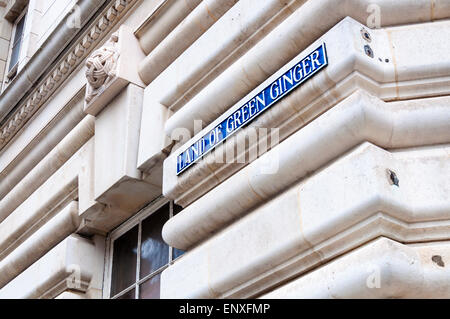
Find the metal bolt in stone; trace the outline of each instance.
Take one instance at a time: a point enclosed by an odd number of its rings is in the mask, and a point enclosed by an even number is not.
[[[389,180],[391,185],[395,185],[395,186],[399,187],[399,180],[396,174],[396,173],[389,169],[387,169],[387,172]]]
[[[373,51],[369,45],[365,45],[364,48],[366,55],[367,55],[372,58],[374,57],[374,55]]]
[[[442,257],[439,255],[433,255],[432,257],[432,261],[440,267],[445,267],[445,263],[443,261]]]
[[[363,38],[364,39],[368,42],[370,43],[372,40],[370,33],[364,28],[361,29],[361,34]]]

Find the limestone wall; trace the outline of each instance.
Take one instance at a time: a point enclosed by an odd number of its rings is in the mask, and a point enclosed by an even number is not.
[[[51,46],[56,26],[70,18],[69,13],[86,5],[86,1],[30,0],[28,8],[33,14],[24,36],[30,45],[24,49],[20,70],[27,80],[12,82],[0,98],[22,87],[21,97],[0,109],[0,298],[109,298],[108,253],[109,233],[162,195],[184,208],[164,225],[162,234],[168,245],[188,251],[162,273],[161,292],[162,298],[321,298],[450,297],[450,287],[444,279],[448,274],[450,139],[450,40],[450,0],[342,0],[338,7],[335,0],[226,0],[181,1],[131,0],[97,1],[99,8],[52,63],[42,59],[43,73],[32,83],[27,83],[39,65],[33,63],[41,49]],[[202,136],[235,113],[245,103],[324,43],[328,54],[326,66],[183,173],[177,174],[177,157]],[[0,76],[6,62],[12,23],[0,20]],[[11,3],[0,1],[0,15],[7,11]],[[220,162],[218,155],[229,152],[233,155]]]

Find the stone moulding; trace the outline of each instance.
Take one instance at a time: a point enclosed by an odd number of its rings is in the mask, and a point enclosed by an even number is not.
[[[263,299],[271,299],[336,298],[340,299],[363,298],[436,298],[450,298],[449,268],[437,265],[432,256],[440,256],[442,260],[450,259],[450,247],[449,242],[429,243],[408,246],[383,237],[335,260],[314,271],[299,278],[261,297]]]
[[[449,43],[441,43],[439,38],[430,36],[438,31],[450,35],[450,24],[446,21],[418,25],[413,27],[407,26],[392,30],[386,29],[368,31],[372,38],[370,45],[377,56],[373,59],[365,54],[364,47],[368,42],[361,36],[361,30],[367,30],[364,26],[350,18],[346,18],[308,48],[304,53],[308,53],[322,42],[326,43],[329,59],[329,66],[275,105],[242,130],[244,133],[256,128],[279,128],[280,141],[306,125],[312,120],[360,88],[385,101],[445,95],[449,93],[450,75],[450,60],[444,56],[450,48]],[[164,177],[163,192],[165,196],[176,200],[177,204],[185,207],[246,165],[238,165],[236,159],[233,163],[225,162],[214,162],[214,153],[207,154],[204,159],[182,174],[176,176],[176,160],[178,155],[186,146],[171,153],[164,163]],[[249,98],[280,75],[295,63],[297,59],[304,57],[303,52],[229,109],[225,111],[208,126],[184,145],[189,145],[232,114]],[[213,107],[200,110],[188,109],[178,111],[169,121],[178,115],[186,115],[182,121],[189,117],[199,119],[211,116]],[[420,43],[410,45],[409,38],[420,35],[424,37]],[[231,144],[224,143],[216,147],[218,155]],[[241,134],[236,136],[239,143],[246,138],[246,134]],[[429,55],[440,56],[431,61]],[[395,55],[389,49],[395,45]],[[180,127],[184,127],[184,123],[179,122]],[[235,152],[235,157],[243,155]],[[248,153],[248,147],[243,150]]]
[[[159,101],[173,112],[177,111],[243,55],[244,55],[261,41],[275,28],[307,1],[305,0],[294,0],[283,2],[275,0],[260,1],[256,0],[239,1],[196,41],[165,69],[160,71],[164,74],[150,87],[153,93]],[[163,55],[159,47],[150,53],[140,66],[141,75],[145,70],[155,72],[153,65],[160,63],[157,55]],[[162,91],[160,87],[165,87],[168,82],[177,83]],[[162,46],[169,46],[172,38],[168,38]],[[146,75],[146,79],[157,77],[154,75]],[[195,58],[202,54],[202,59]]]
[[[233,6],[239,1],[237,0],[203,0],[183,21],[183,23],[177,25],[164,39],[159,45],[155,47],[139,65],[139,72],[140,76],[146,84],[150,83],[174,61],[179,56],[202,35]]]
[[[55,148],[51,151],[23,178],[20,181],[0,202],[0,221],[4,220],[31,195],[43,184],[47,181],[49,177],[68,161],[94,134],[94,118],[91,116],[87,116],[68,134],[61,141]]]
[[[16,18],[20,15],[25,7],[29,4],[29,0],[3,0],[5,1],[0,1],[0,7],[5,7],[5,12],[3,16],[0,16],[0,18],[3,18],[13,23]]]
[[[37,114],[36,122],[41,123],[40,128],[46,127],[44,130],[40,130],[35,136],[27,140],[18,147],[15,152],[9,152],[5,149],[0,158],[0,175],[2,175],[2,183],[0,183],[0,199],[5,196],[47,155],[85,116],[83,109],[83,101],[85,94],[85,89],[82,82],[77,87],[81,88],[77,93],[67,100],[68,101],[53,119],[46,126],[39,118]],[[63,105],[55,101],[49,101],[48,106],[57,105]],[[72,90],[72,87],[65,92]],[[16,143],[21,141],[15,140]],[[41,118],[44,117],[42,113]]]
[[[162,273],[162,297],[181,298],[243,298],[254,297],[259,294],[307,272],[331,260],[381,236],[405,243],[427,242],[449,240],[450,220],[448,214],[450,203],[446,191],[450,185],[447,178],[450,168],[448,160],[449,144],[390,152],[386,151],[370,143],[363,143],[319,172],[300,182],[251,212],[246,216],[190,251],[186,256]],[[392,184],[386,170],[395,171],[400,181],[399,186]]]
[[[78,66],[101,39],[112,29],[138,0],[113,0],[108,6],[86,33],[73,45],[69,51],[47,76],[38,84],[36,88],[18,109],[14,115],[0,128],[0,150],[3,148],[58,88]]]
[[[183,250],[196,245],[235,220],[250,212],[257,205],[272,198],[291,185],[299,181],[312,172],[327,164],[359,144],[368,141],[387,149],[450,143],[450,124],[449,97],[387,103],[362,91],[358,91],[298,131],[250,164],[188,206],[165,224],[162,232],[164,240],[171,245]],[[277,163],[278,170],[270,174],[260,174],[268,163]]]
[[[368,9],[375,6],[380,9],[382,17],[379,27],[407,24],[430,22],[440,19],[448,18],[450,14],[450,0],[444,0],[437,2],[426,0],[385,1],[361,0],[341,0],[338,7],[335,0],[320,0],[316,1],[308,1],[298,9],[238,60],[213,80],[189,101],[184,101],[181,109],[177,106],[178,111],[168,120],[166,127],[166,133],[169,137],[175,128],[187,128],[193,133],[194,123],[192,119],[194,115],[208,124],[230,107],[246,94],[302,51],[343,19],[349,17],[364,25],[369,24],[370,11]],[[429,40],[440,39],[441,28],[429,35]],[[421,42],[416,40],[418,36],[413,36],[409,44],[419,46]],[[172,105],[165,103],[165,98],[158,101],[171,109]],[[212,98],[216,100],[214,107],[210,107]],[[375,54],[379,54],[380,49],[374,49]],[[180,59],[177,63],[188,63]],[[172,77],[171,81],[176,83],[176,78]],[[180,95],[180,90],[175,92]],[[387,45],[385,49],[390,50]]]
[[[81,220],[78,214],[78,202],[72,201],[57,214],[19,246],[0,262],[0,289],[49,251],[53,247],[77,230],[80,225]]]
[[[97,285],[102,276],[103,264],[102,254],[98,252],[104,249],[104,244],[100,239],[94,238],[94,242],[76,235],[71,235],[56,246],[36,262],[0,290],[0,298],[29,299],[50,299],[55,297],[67,290],[73,290],[81,292],[85,292],[90,289],[93,283]]]
[[[142,170],[151,169],[152,163],[166,156],[165,152],[172,148],[173,142],[170,138],[172,128],[186,127],[194,134],[194,123],[189,120],[179,125],[183,119],[187,119],[192,115],[190,107],[195,103],[200,111],[197,118],[207,124],[218,116],[221,112],[207,118],[204,113],[209,114],[217,108],[227,109],[243,97],[340,21],[348,16],[363,24],[369,23],[372,12],[367,9],[379,8],[383,17],[380,22],[380,27],[384,27],[429,22],[448,18],[450,13],[450,0],[435,2],[424,0],[387,1],[383,0],[342,0],[338,7],[335,0],[307,1],[281,22],[273,30],[254,45],[247,42],[234,42],[234,46],[227,44],[232,35],[232,29],[223,31],[219,26],[240,2],[236,5],[191,46],[147,87],[148,95],[143,115],[143,122],[150,123],[156,113],[162,113],[163,123],[154,123],[165,127],[167,135],[162,133],[155,135],[151,126],[142,125],[138,167]],[[175,111],[178,116],[179,122],[172,120],[169,128],[165,114]],[[223,47],[227,51],[241,50],[238,56],[232,57],[216,49]],[[199,62],[193,62],[193,58],[200,55],[205,57]],[[147,137],[152,136],[158,142],[149,143]],[[215,43],[210,50],[209,43]],[[210,104],[214,100],[214,109]],[[189,65],[188,70],[183,66]],[[226,32],[226,36],[219,35]],[[205,79],[204,74],[209,74]]]
[[[69,161],[30,196],[13,211],[0,225],[0,260],[7,258],[7,256],[15,251],[31,236],[44,227],[48,225],[49,219],[58,214],[70,202],[82,197],[82,193],[79,188],[80,182],[80,176],[79,172],[82,165],[81,157],[83,150]]]
[[[184,51],[172,57],[171,53],[164,55],[166,50],[175,46],[176,51],[186,45],[175,40],[183,33],[197,27],[197,22],[190,25],[181,25],[154,50],[140,64],[140,74],[145,71],[148,77],[155,78],[146,89],[146,103],[149,107],[144,108],[142,122],[151,125],[142,125],[141,138],[142,147],[139,153],[138,168],[144,171],[152,170],[154,164],[167,157],[165,151],[170,151],[175,143],[163,134],[166,120],[166,114],[172,114],[176,107],[169,107],[178,99],[188,100],[186,95],[202,89],[200,83],[208,83],[236,60],[253,46],[302,4],[306,0],[295,0],[282,3],[276,0],[261,1],[251,0],[238,2]],[[158,56],[165,59],[165,63],[172,62],[165,70],[150,67],[159,63]],[[149,143],[146,136],[162,136],[158,143]],[[159,124],[151,121],[158,117],[162,119]],[[145,40],[141,38],[141,45],[144,45]],[[156,154],[149,158],[146,154]],[[199,15],[193,12],[192,17]],[[203,59],[197,59],[200,55]]]

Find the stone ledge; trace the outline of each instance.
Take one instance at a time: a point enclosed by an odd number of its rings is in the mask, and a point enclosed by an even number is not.
[[[166,223],[163,229],[163,238],[173,246],[183,250],[196,245],[235,220],[245,215],[255,207],[276,196],[290,186],[333,161],[361,143],[368,141],[384,148],[400,148],[438,144],[450,142],[450,117],[448,97],[387,103],[362,91],[357,91],[332,109],[325,113],[244,168],[195,201]]]
[[[12,23],[18,18],[23,11],[24,8],[28,5],[29,1],[30,0],[9,0],[7,1],[0,1],[0,7],[5,6],[5,15],[2,17]],[[2,5],[2,4],[6,4],[6,6]]]
[[[380,30],[370,30],[372,40],[370,44],[377,58],[370,58],[364,52],[365,41],[361,36],[361,29],[365,27],[348,17],[331,30],[306,50],[255,89],[182,146],[171,154],[164,163],[164,176],[163,193],[184,208],[252,161],[237,165],[237,158],[248,155],[249,151],[248,147],[242,147],[243,151],[233,152],[233,162],[215,162],[215,155],[225,153],[237,145],[244,145],[245,141],[256,128],[278,128],[280,141],[304,127],[318,116],[334,106],[357,90],[364,90],[384,100],[408,99],[449,94],[450,72],[450,60],[444,58],[428,59],[429,54],[444,56],[448,44],[437,45],[437,38],[427,36],[415,47],[411,47],[405,39],[421,34],[424,36],[437,30],[446,33],[450,32],[450,23],[445,22],[398,28],[394,31]],[[309,54],[323,42],[327,45],[329,64],[327,68],[323,70],[262,114],[245,128],[241,129],[233,138],[236,142],[228,141],[216,147],[215,151],[208,154],[198,163],[180,175],[176,175],[176,158],[186,148],[230,116],[263,88],[267,86],[302,58]],[[180,128],[186,127],[187,120],[195,118],[205,120],[205,116],[212,118],[214,114],[221,113],[213,107],[207,107],[200,109],[187,108],[179,111],[166,122],[166,129],[169,122],[178,124]],[[414,58],[403,57],[410,50],[414,51]],[[420,48],[426,42],[425,47],[433,47],[432,53]],[[388,49],[394,45],[397,53],[394,57]],[[392,63],[401,56],[400,62]],[[392,35],[387,38],[387,31]],[[176,117],[184,123],[177,122]],[[383,58],[381,63],[377,57]],[[385,59],[391,61],[386,64]]]
[[[297,10],[250,50],[243,50],[243,56],[236,60],[228,56],[220,61],[232,59],[234,63],[224,70],[213,69],[217,65],[211,62],[207,68],[202,64],[187,74],[187,78],[194,77],[189,83],[189,88],[200,86],[194,91],[203,96],[199,109],[208,110],[213,99],[215,106],[222,104],[229,108],[299,53],[320,37],[342,19],[348,16],[365,25],[372,13],[367,11],[369,4],[366,0],[341,0],[346,3],[336,7],[335,0],[318,0],[308,1]],[[383,18],[380,22],[380,27],[428,22],[448,18],[450,1],[446,0],[432,4],[429,0],[411,1],[396,1],[372,0],[370,4],[379,6],[383,13]],[[154,111],[160,112],[160,104],[167,108],[172,108],[168,99],[174,99],[183,102],[176,109],[189,105],[194,94],[190,94],[184,90],[174,90],[166,91],[166,87],[179,88],[179,73],[187,71],[183,66],[188,64],[194,66],[191,62],[192,51],[196,46],[195,42],[177,60],[149,85],[149,98],[143,117],[147,123],[151,121]],[[160,133],[154,137],[158,140],[153,146],[143,140],[140,149],[138,165],[140,169],[146,169],[149,163],[153,162],[153,157],[160,157],[164,155],[163,149],[171,145],[172,141],[166,141],[167,137],[165,133]],[[212,35],[218,24],[216,23],[197,43]],[[201,78],[195,78],[195,74],[205,74],[205,72],[211,75],[208,79]],[[148,136],[153,133],[143,126],[142,136]],[[251,71],[259,68],[264,63],[264,71],[259,74]],[[236,81],[240,83],[231,94],[230,89]],[[188,125],[192,135],[194,131],[192,121]],[[248,74],[252,74],[252,83],[249,82]],[[275,55],[277,60],[271,61]],[[163,125],[168,120],[164,119]],[[177,124],[173,127],[181,127]],[[171,112],[176,110],[167,110]]]
[[[299,183],[191,250],[173,265],[163,272],[162,278],[161,295],[166,298],[244,298],[253,297],[271,288],[311,270],[328,261],[378,237],[383,236],[402,242],[417,242],[449,240],[450,221],[448,215],[450,205],[446,191],[450,186],[447,178],[450,168],[447,158],[449,146],[440,146],[390,153],[368,143],[364,144],[306,180]],[[393,184],[387,170],[394,171],[399,179],[399,187]]]
[[[55,216],[46,223],[20,245],[13,250],[10,254],[0,261],[0,289],[40,258],[44,255],[52,248],[68,236],[76,231],[80,224],[80,220],[78,214],[78,203],[75,201],[70,203],[65,207]]]
[[[72,289],[81,292],[85,292],[90,288],[101,289],[101,283],[103,274],[104,245],[98,239],[95,244],[91,241],[75,235],[71,235],[17,277],[7,285],[0,290],[0,298],[5,299],[19,299],[28,298],[33,299],[42,298],[46,299],[56,297],[68,289]],[[100,286],[92,287],[93,282]]]
[[[409,246],[384,238],[380,238],[357,249],[323,266],[319,269],[305,275],[261,297],[263,299],[289,299],[316,298],[320,299],[329,298],[337,299],[408,298],[450,298],[450,283],[448,279],[450,272],[448,267],[442,267],[432,261],[432,255],[440,257],[447,264],[450,260],[450,242],[430,243]]]

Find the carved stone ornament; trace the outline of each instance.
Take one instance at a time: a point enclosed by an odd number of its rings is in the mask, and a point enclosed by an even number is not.
[[[86,97],[84,98],[88,104],[91,100],[102,92],[116,75],[116,69],[119,56],[119,51],[117,47],[118,39],[118,35],[116,32],[105,45],[92,53],[90,57],[86,61],[86,65],[87,69],[86,72],[87,84]]]
[[[146,87],[138,75],[138,65],[146,56],[142,50],[139,41],[136,37],[132,28],[123,24],[101,48],[92,53],[86,61],[86,78],[87,82],[84,109],[85,113],[95,116],[108,106],[112,99],[124,89],[128,84],[132,83],[140,87]]]

